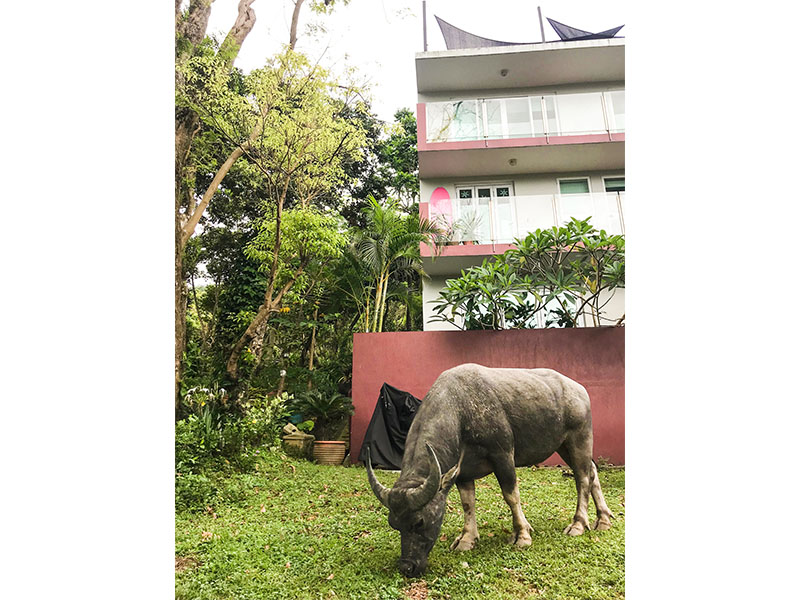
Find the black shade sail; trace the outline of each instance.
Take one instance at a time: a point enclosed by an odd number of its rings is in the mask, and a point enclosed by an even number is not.
[[[359,460],[366,463],[366,449],[370,448],[372,467],[394,470],[400,469],[405,446],[405,440],[412,422],[422,401],[411,394],[384,383],[380,391],[376,406],[366,432],[359,455]]]
[[[508,42],[495,40],[470,33],[455,26],[434,15],[442,33],[446,46],[448,50],[459,49],[467,49],[534,44],[539,42]],[[549,18],[546,18],[559,36],[561,40],[566,41],[601,39],[613,38],[624,25],[597,33],[594,33],[569,26]]]
[[[457,49],[469,49],[487,47],[522,45],[520,43],[504,42],[478,36],[458,28],[448,23],[437,16],[434,15],[438,23],[448,50]]]
[[[624,25],[597,33],[594,33],[569,26],[554,20],[548,17],[547,19],[562,41],[567,41],[599,39],[603,39],[612,38]]]

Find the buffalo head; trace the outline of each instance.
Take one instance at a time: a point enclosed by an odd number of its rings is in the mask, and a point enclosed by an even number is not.
[[[384,487],[377,479],[373,471],[368,446],[366,467],[371,488],[381,503],[389,509],[388,524],[401,533],[401,555],[399,563],[399,572],[408,577],[416,577],[426,572],[428,556],[440,532],[446,508],[446,497],[458,474],[461,462],[442,476],[440,464],[432,447],[426,442],[428,473],[425,479],[401,476],[392,488]]]

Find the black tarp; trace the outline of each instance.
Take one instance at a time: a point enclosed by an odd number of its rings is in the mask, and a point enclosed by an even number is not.
[[[359,461],[366,462],[366,448],[370,448],[372,467],[394,470],[400,469],[407,434],[413,420],[420,405],[421,401],[411,394],[384,383],[381,388],[376,406],[366,432],[359,456]]]

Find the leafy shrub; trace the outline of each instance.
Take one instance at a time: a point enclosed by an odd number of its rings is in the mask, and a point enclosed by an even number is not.
[[[293,397],[285,392],[278,396],[265,395],[260,397],[252,397],[244,403],[243,434],[243,442],[245,446],[254,447],[274,447],[279,445],[281,430],[290,414],[288,406]]]
[[[341,435],[346,423],[346,418],[354,413],[354,408],[351,399],[338,393],[327,393],[317,390],[313,390],[298,394],[296,399],[291,404],[291,413],[301,413],[305,419],[314,419],[313,431],[317,440],[335,440]]]
[[[226,410],[219,394],[202,391],[186,403],[194,412],[176,423],[176,468],[179,473],[197,472],[212,463],[218,462],[242,470],[250,470],[261,453],[278,447],[281,428],[288,415],[286,406],[291,399],[290,395],[253,397],[243,403],[240,410]]]
[[[625,269],[624,236],[607,234],[604,230],[597,230],[586,220],[573,219],[563,226],[531,232],[524,238],[514,240],[515,247],[495,258],[461,272],[461,277],[448,280],[438,299],[434,301],[434,320],[450,323],[462,329],[500,329],[537,327],[537,320],[546,327],[577,327],[581,325],[581,317],[592,326],[614,323],[606,315],[604,310],[615,290],[625,286]]]

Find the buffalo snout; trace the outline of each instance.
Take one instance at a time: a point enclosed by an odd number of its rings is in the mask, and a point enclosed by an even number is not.
[[[424,574],[427,568],[427,560],[420,561],[416,561],[409,559],[400,559],[398,567],[401,574],[407,577],[413,578]]]

